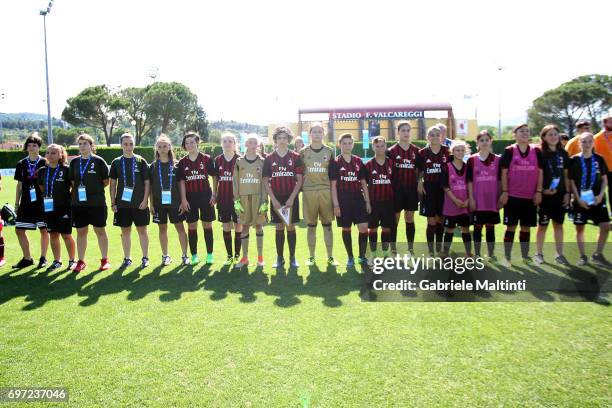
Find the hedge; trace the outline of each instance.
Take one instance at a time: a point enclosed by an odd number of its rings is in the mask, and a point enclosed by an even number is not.
[[[4,169],[15,168],[17,162],[26,156],[26,153],[20,150],[0,150],[0,168]],[[122,151],[121,147],[98,147],[96,153],[103,158],[109,163],[115,158],[120,156]],[[139,146],[135,148],[135,153],[141,155],[149,162],[153,161],[154,155],[154,146]],[[222,153],[222,147],[217,144],[201,144],[200,150],[214,157]],[[493,140],[493,152],[501,154],[505,147],[513,143],[511,140]],[[364,157],[362,141],[355,142],[354,154]],[[182,157],[184,153],[181,148],[175,147],[174,152],[177,157]],[[426,141],[422,140],[416,140],[412,142],[419,147],[425,147]],[[78,155],[78,148],[68,148],[67,150],[69,155]],[[471,146],[472,152],[476,151],[475,141],[468,141]],[[371,144],[368,150],[368,157],[373,157],[373,150]],[[270,153],[272,146],[268,145],[265,150]],[[396,141],[388,141],[387,143],[390,147]],[[41,150],[41,155],[44,155],[44,150]]]

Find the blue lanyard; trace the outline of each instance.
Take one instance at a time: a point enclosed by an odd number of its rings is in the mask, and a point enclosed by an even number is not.
[[[158,171],[160,183],[160,186],[162,191],[164,190],[163,186],[163,182],[161,168],[161,164],[162,164],[160,160],[159,159],[157,163],[158,165]],[[172,166],[170,162],[168,162],[169,166],[169,173],[168,171],[169,177],[169,187],[167,188],[171,189],[172,188],[173,170]]]
[[[587,184],[586,176],[587,170],[584,157],[581,154],[580,158],[582,170],[581,181],[581,190],[585,190],[592,189],[595,183],[596,177],[596,163],[595,165],[596,160],[594,156],[591,156],[591,168],[590,179],[588,185]]]
[[[554,156],[556,167],[552,168],[554,167],[551,164],[551,160],[547,160],[547,163],[550,171],[553,178],[557,175],[558,175],[560,164],[560,155],[558,151],[555,151],[555,155]]]
[[[125,158],[122,156],[120,160],[122,165],[122,172],[124,188],[127,187],[126,173],[125,164]],[[134,188],[136,183],[136,178],[135,174],[136,166],[136,159],[134,156],[132,159],[132,186],[130,187]]]
[[[37,166],[40,160],[40,156],[39,156],[34,163],[33,165],[28,157],[28,159],[27,159],[29,178],[32,179],[33,179],[35,173],[37,168]]]
[[[49,184],[49,175],[51,168],[52,167],[47,166],[46,173],[46,178],[45,185],[46,189],[47,197],[53,197],[53,193],[55,180],[60,166],[58,166],[60,165],[56,166],[55,170],[51,179],[51,184]]]
[[[86,171],[93,156],[91,155],[90,155],[84,167],[82,165],[82,157],[83,156],[79,157],[79,163],[80,181],[80,185],[84,185],[84,176]]]

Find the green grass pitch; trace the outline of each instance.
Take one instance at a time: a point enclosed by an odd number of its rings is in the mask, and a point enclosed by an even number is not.
[[[320,269],[301,266],[296,272],[277,274],[271,267],[275,254],[273,227],[265,227],[265,255],[267,267],[241,271],[220,267],[225,256],[220,226],[215,224],[215,266],[178,267],[179,249],[172,227],[169,231],[174,264],[161,269],[156,225],[151,225],[151,266],[144,270],[136,263],[125,271],[118,270],[122,255],[119,231],[109,223],[111,271],[95,272],[100,255],[92,232],[90,236],[87,271],[78,275],[62,271],[47,273],[31,268],[13,272],[9,267],[21,257],[13,228],[4,228],[8,264],[0,270],[0,387],[17,386],[68,387],[71,406],[167,407],[172,406],[264,407],[499,406],[550,406],[603,407],[611,405],[611,308],[588,302],[505,303],[366,303],[359,298],[360,275],[341,266],[334,270],[326,270],[322,235],[318,240]],[[14,182],[5,176],[0,201],[14,203]],[[298,228],[298,258],[302,265],[307,256],[305,228]],[[335,252],[341,263],[346,261],[339,232],[335,231]],[[39,250],[37,233],[31,233],[31,245],[37,258]],[[566,223],[566,241],[574,241],[572,224]],[[419,217],[417,224],[420,240],[424,239],[424,221]],[[133,259],[141,255],[134,235]],[[594,240],[595,229],[589,226],[589,239]],[[404,237],[402,224],[397,237]]]

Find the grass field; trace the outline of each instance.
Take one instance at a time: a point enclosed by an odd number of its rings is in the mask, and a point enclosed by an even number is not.
[[[611,308],[588,302],[508,303],[367,303],[359,298],[360,274],[343,266],[333,269],[300,267],[297,271],[276,273],[271,267],[275,254],[272,226],[265,227],[265,254],[268,267],[240,271],[214,266],[177,267],[178,250],[173,251],[176,264],[163,268],[158,267],[160,256],[156,226],[151,226],[151,266],[144,270],[136,265],[124,271],[118,270],[122,255],[118,229],[109,225],[112,271],[94,272],[99,253],[92,233],[87,256],[92,267],[79,276],[63,271],[48,273],[31,268],[13,272],[8,265],[0,270],[0,386],[29,386],[68,387],[72,406],[220,406],[224,407],[449,406],[549,406],[611,407]],[[20,255],[13,229],[5,227],[9,265],[15,263]],[[14,182],[4,178],[0,201],[14,202]],[[307,255],[305,229],[298,231],[298,257],[302,265]],[[225,258],[220,228],[215,228],[216,260]],[[336,252],[341,263],[346,261],[340,238],[336,233]],[[319,265],[324,265],[323,237],[319,237]],[[30,234],[34,255],[38,256],[37,234]],[[567,241],[573,241],[573,227],[567,223]],[[589,227],[589,240],[594,241],[594,227]],[[140,251],[136,247],[132,258],[139,259]],[[422,236],[423,220],[416,225]],[[178,243],[170,230],[171,243]]]

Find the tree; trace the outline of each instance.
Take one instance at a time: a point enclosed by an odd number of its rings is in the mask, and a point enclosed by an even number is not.
[[[91,131],[90,129],[72,127],[67,129],[55,127],[53,129],[53,135],[54,143],[62,145],[66,147],[76,144],[76,139],[80,133],[85,133]],[[40,135],[45,141],[47,137],[47,128],[42,128],[40,131]]]
[[[135,142],[137,146],[141,143],[143,136],[146,136],[154,128],[155,122],[154,118],[149,115],[146,95],[149,87],[145,88],[131,87],[125,89],[120,92],[120,95],[124,100],[126,104],[126,115],[129,120],[134,122],[135,134]]]
[[[208,123],[205,111],[200,105],[196,105],[195,109],[191,112],[187,119],[184,130],[190,131],[189,130],[197,132],[201,137],[204,142],[209,141]]]
[[[586,75],[578,77],[555,88],[547,91],[541,96],[533,101],[532,107],[528,111],[528,117],[530,128],[536,132],[548,123],[556,124],[572,138],[576,121],[583,118],[589,119],[595,129],[599,129],[600,119],[612,108],[612,77],[605,75]]]
[[[123,115],[127,105],[126,101],[119,95],[113,92],[105,85],[97,85],[85,89],[76,96],[68,99],[67,104],[62,113],[62,119],[74,126],[88,126],[101,129],[104,135],[106,144],[110,147],[114,128]]]
[[[196,110],[197,104],[197,97],[183,84],[176,82],[155,82],[149,86],[145,94],[145,100],[147,107],[147,114],[154,118],[154,124],[160,127],[162,133],[167,133],[171,130],[177,127],[184,127],[187,122],[190,115]]]

